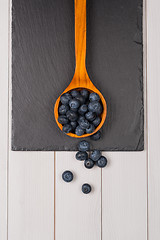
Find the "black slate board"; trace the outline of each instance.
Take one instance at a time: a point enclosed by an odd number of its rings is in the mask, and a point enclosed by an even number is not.
[[[13,0],[12,25],[12,150],[22,150],[26,151],[35,150],[41,150],[45,151],[54,150],[78,150],[76,145],[79,140],[68,137],[61,132],[54,121],[53,112],[53,105],[60,93],[67,87],[73,76],[75,63],[74,46],[74,0]],[[103,130],[103,138],[97,142],[92,142],[92,146],[101,150],[116,151],[138,151],[143,150],[144,146],[143,128],[143,63],[142,26],[142,0],[87,0],[87,68],[89,75],[93,82],[106,98],[108,106],[108,115]]]

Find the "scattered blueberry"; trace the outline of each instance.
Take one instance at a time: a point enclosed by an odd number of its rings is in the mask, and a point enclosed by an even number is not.
[[[85,141],[87,140],[83,140],[79,143],[78,147],[79,151],[89,151],[90,150],[90,146],[89,142]]]
[[[74,98],[80,95],[79,91],[75,90],[72,90],[70,93],[73,98],[74,96]]]
[[[88,98],[89,94],[88,90],[84,89],[83,88],[80,92],[82,96],[86,99]]]
[[[68,112],[67,110],[66,117],[71,121],[76,121],[78,118],[78,114],[76,112],[69,110]]]
[[[82,122],[81,120],[79,124],[82,129],[86,129],[89,128],[90,124],[88,120],[87,119],[83,119]]]
[[[62,129],[64,131],[62,132],[69,133],[72,131],[72,126],[69,124],[65,124]]]
[[[96,133],[90,136],[91,140],[97,141],[98,140],[101,138],[101,133],[102,132],[98,131]]]
[[[82,136],[85,132],[84,133],[84,129],[83,129],[79,126],[77,126],[75,130],[75,134],[78,136]]]
[[[100,99],[99,95],[97,93],[93,92],[91,94],[90,92],[89,99],[91,102],[95,101],[99,101]]]
[[[68,93],[63,93],[65,94],[61,95],[60,99],[62,104],[67,105],[72,98],[70,94]]]
[[[102,156],[101,156],[96,163],[98,167],[103,168],[107,165],[107,161],[106,157]]]
[[[72,110],[74,111],[76,109],[77,110],[78,109],[80,105],[80,101],[76,99],[73,99],[69,101],[69,105]]]
[[[94,112],[98,115],[100,115],[102,112],[102,105],[97,101],[92,101],[94,102],[90,102],[88,105],[88,110],[92,112]]]
[[[67,170],[68,171],[63,172],[62,177],[62,179],[66,182],[71,182],[73,179],[73,173],[72,172]]]
[[[65,113],[69,110],[69,106],[67,105],[63,105],[63,104],[59,107],[58,111],[59,109],[59,114],[63,114],[61,115],[67,114]]]
[[[82,185],[82,192],[85,194],[87,194],[91,192],[91,186],[88,184],[86,183]]]
[[[89,134],[94,132],[95,128],[95,127],[92,123],[91,125],[90,123],[89,128],[86,129],[86,133]]]
[[[85,118],[90,121],[92,121],[96,118],[96,114],[93,112],[88,112],[85,114]]]
[[[100,123],[101,121],[101,118],[100,117],[96,117],[92,122],[96,128]]]
[[[88,158],[88,153],[83,151],[82,153],[82,151],[78,151],[76,154],[76,159],[82,161],[83,160],[87,160]]]
[[[93,151],[90,156],[90,157],[93,161],[97,161],[101,156],[101,152],[98,150],[93,150]]]
[[[78,111],[79,114],[82,115],[83,115],[87,112],[88,108],[86,104],[82,104],[84,105],[81,105]]]
[[[60,115],[58,118],[58,122],[63,125],[63,124],[67,124],[69,122],[68,118],[64,115]]]
[[[94,165],[94,161],[90,159],[84,161],[84,166],[89,169],[91,169]]]

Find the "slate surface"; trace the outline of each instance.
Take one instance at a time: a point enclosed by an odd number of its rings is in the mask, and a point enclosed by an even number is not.
[[[74,57],[74,9],[73,0],[13,0],[12,45],[12,150],[41,150],[45,151],[54,150],[77,150],[76,144],[79,140],[68,137],[61,132],[54,121],[53,112],[53,105],[59,95],[67,86],[73,77],[75,61]],[[87,68],[89,75],[93,82],[106,98],[108,106],[108,115],[103,130],[103,138],[97,142],[92,142],[92,146],[101,150],[116,151],[136,151],[143,150],[144,141],[143,134],[143,68],[142,64],[143,60],[142,31],[142,0],[87,0]]]

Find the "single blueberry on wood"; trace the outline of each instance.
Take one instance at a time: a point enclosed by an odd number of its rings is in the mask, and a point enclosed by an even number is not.
[[[75,90],[72,90],[70,93],[72,97],[76,97],[80,95],[79,91]]]
[[[58,122],[63,125],[68,123],[69,122],[68,118],[64,115],[60,115],[58,118]]]
[[[78,147],[79,151],[89,151],[90,150],[90,146],[89,142],[85,141],[87,140],[83,140],[80,142],[79,143]]]
[[[90,111],[85,114],[85,118],[90,121],[92,121],[96,118],[96,114],[93,112]]]
[[[101,118],[97,116],[92,122],[96,128],[100,123],[101,121]]]
[[[82,119],[84,120],[81,120],[79,124],[82,129],[86,129],[89,128],[90,124],[88,120],[86,119]]]
[[[89,159],[88,158],[88,153],[83,151],[78,151],[76,154],[76,159],[81,161]]]
[[[79,108],[78,112],[80,115],[84,115],[87,111],[88,110],[88,106],[86,104],[82,104]]]
[[[84,89],[83,88],[80,92],[82,96],[86,99],[88,98],[89,94],[88,90]]]
[[[90,135],[91,140],[97,141],[98,140],[101,138],[101,133],[102,132],[98,131],[96,133],[91,136]]]
[[[87,194],[91,192],[91,186],[88,184],[86,183],[82,185],[82,192],[85,194]]]
[[[107,165],[107,161],[106,157],[102,156],[101,156],[96,163],[97,166],[101,168],[103,168]]]
[[[101,152],[98,150],[93,150],[93,151],[90,156],[90,157],[93,161],[97,161],[101,156]]]
[[[86,129],[86,133],[89,134],[94,132],[95,128],[95,127],[92,123],[91,125],[90,123],[89,128]]]
[[[91,94],[90,92],[89,99],[91,102],[95,101],[99,101],[100,99],[99,95],[97,93],[93,92]]]
[[[60,100],[62,104],[67,105],[72,98],[70,94],[68,93],[63,93],[65,94],[61,95]]]
[[[92,112],[94,112],[98,115],[100,115],[102,112],[102,105],[97,101],[92,101],[94,102],[90,102],[88,105],[88,110]]]
[[[59,114],[63,115],[67,113],[66,112],[69,110],[69,106],[67,105],[63,105],[63,104],[59,107],[58,111],[59,109]]]
[[[69,101],[69,105],[72,110],[76,109],[77,110],[78,109],[80,105],[80,101],[76,99],[73,99]]]
[[[66,133],[70,133],[72,130],[72,126],[69,124],[65,124],[62,129],[62,131]]]
[[[93,160],[89,159],[84,161],[84,166],[89,169],[93,168],[93,167],[95,163]]]
[[[72,172],[67,170],[68,171],[63,172],[62,177],[62,179],[66,182],[71,182],[73,179],[73,173]]]
[[[76,121],[78,118],[78,114],[76,112],[69,110],[68,112],[67,110],[66,117],[71,121]]]
[[[79,126],[77,126],[75,130],[75,134],[78,136],[82,136],[85,132],[84,133],[84,129],[83,129]]]

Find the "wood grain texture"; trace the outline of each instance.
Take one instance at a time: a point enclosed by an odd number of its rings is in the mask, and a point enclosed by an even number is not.
[[[7,240],[7,171],[8,151],[8,29],[9,25],[8,18],[9,3],[5,0],[1,0],[0,3],[0,239]]]
[[[105,154],[109,161],[108,167],[102,170],[102,239],[119,240],[147,240],[147,177],[146,179],[147,170],[146,151],[139,153],[109,153],[109,152]]]
[[[147,47],[147,86],[148,108],[148,175],[148,186],[149,184],[148,193],[148,240],[160,240],[160,146],[159,148],[160,142],[160,79],[159,81],[160,73],[160,47],[159,49],[160,37],[159,25],[160,17],[160,2],[157,0],[147,0],[147,38],[148,42]]]
[[[9,211],[8,234],[8,239],[11,240],[54,240],[54,156],[52,152],[48,153],[44,152],[39,153],[37,152],[10,152],[9,167]]]
[[[55,230],[56,240],[64,240],[68,239],[73,240],[94,240],[101,239],[101,171],[99,168],[87,169],[83,166],[83,162],[75,160],[75,152],[67,153],[60,152],[56,154],[56,202],[55,200],[56,211],[55,215],[56,219],[56,226]],[[74,175],[74,179],[72,183],[65,183],[62,179],[62,172],[68,169],[72,171]],[[89,183],[92,187],[92,192],[87,195],[83,194],[81,190],[81,186],[85,183]]]

